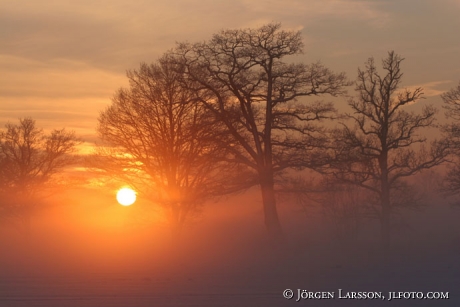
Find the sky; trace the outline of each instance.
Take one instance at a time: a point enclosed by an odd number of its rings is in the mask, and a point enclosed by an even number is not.
[[[456,291],[460,275],[458,211],[453,211],[433,200],[427,212],[415,212],[406,233],[398,232],[399,246],[404,248],[397,266],[380,271],[373,261],[381,255],[373,244],[332,249],[328,244],[320,245],[334,232],[333,223],[310,212],[299,211],[297,203],[280,205],[280,218],[295,247],[288,256],[269,249],[263,225],[260,191],[252,190],[229,200],[221,200],[218,207],[210,204],[186,232],[185,240],[175,246],[166,234],[161,214],[146,198],[140,197],[134,207],[115,206],[115,189],[100,189],[95,185],[94,189],[77,186],[75,190],[55,196],[53,205],[31,223],[37,230],[34,239],[21,244],[9,233],[0,232],[0,240],[5,247],[0,254],[0,300],[17,299],[13,294],[22,293],[27,299],[24,304],[30,304],[30,298],[58,306],[71,303],[68,298],[84,292],[83,298],[94,302],[94,292],[101,297],[131,304],[139,293],[147,298],[171,300],[170,306],[178,306],[170,294],[187,287],[186,299],[220,299],[215,293],[225,293],[225,299],[247,300],[249,291],[261,298],[270,289],[274,306],[281,306],[273,297],[282,300],[281,292],[284,287],[304,287],[327,291],[344,287],[361,291],[372,286],[377,292],[389,288],[394,292],[425,284],[432,290]],[[402,56],[403,85],[410,88],[423,87],[426,99],[410,107],[414,109],[423,104],[432,104],[441,110],[442,102],[440,94],[458,85],[460,80],[460,0],[148,0],[0,0],[0,130],[7,122],[16,123],[18,118],[33,117],[44,130],[65,128],[72,130],[90,146],[96,141],[97,117],[110,103],[118,88],[127,86],[126,70],[138,69],[141,62],[152,63],[178,42],[196,42],[206,40],[222,29],[255,28],[271,22],[280,22],[284,30],[301,30],[305,50],[294,61],[309,63],[320,61],[334,72],[346,72],[350,80],[355,80],[358,67],[362,67],[369,57],[374,57],[378,65],[391,49]],[[26,279],[21,276],[39,276],[46,270],[57,276],[66,272],[92,275],[96,272],[138,271],[143,273],[131,281],[135,285],[129,294],[117,285],[125,283],[124,278],[114,282],[73,283],[72,279],[53,279],[56,286],[43,279]],[[436,177],[427,172],[426,190],[434,190]],[[375,222],[362,233],[364,238],[378,233]],[[159,274],[163,269],[177,274],[163,279]],[[139,288],[140,277],[150,287]],[[171,251],[165,251],[168,242],[173,244]],[[183,246],[183,252],[175,253],[175,248]],[[230,284],[222,281],[235,275]],[[346,105],[346,99],[334,101]],[[454,291],[452,301],[460,296]],[[10,274],[22,277],[11,280]],[[190,286],[203,287],[199,292]],[[227,295],[237,292],[245,295]]]
[[[67,127],[90,144],[96,140],[97,117],[110,103],[113,95],[119,88],[127,85],[126,70],[136,69],[141,62],[152,63],[177,42],[194,42],[208,40],[214,32],[230,28],[255,28],[270,22],[281,22],[284,29],[301,30],[305,45],[303,54],[296,57],[295,61],[309,63],[320,61],[334,71],[345,71],[351,80],[355,80],[357,71],[371,55],[379,62],[392,49],[406,59],[401,66],[404,73],[403,85],[408,87],[423,86],[426,99],[423,103],[432,103],[440,109],[441,103],[440,94],[456,86],[460,79],[460,42],[457,37],[460,26],[460,0],[269,0],[161,0],[151,1],[131,0],[89,1],[41,0],[37,1],[19,0],[0,0],[0,127],[9,122],[16,122],[19,117],[32,117],[37,121],[37,125],[46,129]]]

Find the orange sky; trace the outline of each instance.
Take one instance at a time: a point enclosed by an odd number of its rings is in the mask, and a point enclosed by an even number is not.
[[[46,128],[70,128],[89,143],[94,142],[98,114],[110,103],[111,96],[120,87],[126,85],[125,70],[137,68],[140,62],[152,62],[178,41],[198,41],[208,39],[212,34],[223,28],[256,27],[272,21],[282,22],[284,28],[302,30],[306,52],[296,60],[308,62],[321,61],[335,71],[345,71],[352,80],[356,77],[356,69],[371,56],[380,59],[393,49],[404,57],[405,86],[424,86],[427,102],[440,106],[439,94],[455,86],[460,79],[460,45],[457,38],[460,27],[460,0],[405,0],[401,1],[365,0],[288,0],[284,1],[262,0],[203,1],[179,0],[135,1],[118,0],[104,1],[52,1],[0,0],[0,126],[19,117],[30,116],[37,120],[38,126]]]
[[[257,186],[239,195],[207,203],[202,212],[188,221],[181,241],[172,241],[166,211],[139,192],[135,205],[127,207],[118,205],[115,198],[116,190],[130,183],[100,181],[97,174],[82,168],[68,170],[67,190],[60,185],[45,207],[34,215],[32,221],[33,236],[21,239],[19,233],[8,224],[0,223],[0,301],[30,304],[35,300],[49,306],[68,306],[73,299],[79,307],[85,300],[95,305],[105,301],[128,306],[179,306],[179,299],[196,306],[207,306],[197,301],[208,299],[208,306],[217,306],[222,303],[237,306],[251,298],[258,303],[244,305],[267,306],[262,300],[291,303],[281,297],[284,287],[302,287],[328,291],[345,287],[359,292],[372,286],[374,291],[406,291],[408,286],[420,287],[425,284],[432,291],[451,291],[453,300],[458,299],[458,292],[460,229],[458,210],[454,210],[434,193],[441,174],[425,173],[413,180],[419,184],[414,189],[424,189],[427,210],[399,216],[395,221],[395,241],[400,252],[394,258],[396,266],[381,267],[381,253],[376,243],[379,237],[378,222],[363,223],[336,241],[328,239],[342,236],[344,218],[320,213],[320,207],[302,206],[289,199],[282,199],[278,207],[281,223],[288,238],[285,250],[268,239],[263,219],[262,201]],[[334,72],[345,71],[352,81],[356,78],[357,68],[373,55],[378,65],[391,49],[407,59],[402,64],[404,86],[411,88],[423,86],[426,99],[407,108],[416,109],[429,102],[442,109],[440,94],[458,85],[460,78],[460,0],[128,0],[0,0],[0,130],[8,122],[16,123],[19,117],[31,117],[44,129],[65,128],[76,131],[89,150],[96,140],[97,117],[111,101],[112,95],[121,87],[127,85],[126,70],[138,68],[141,62],[153,62],[177,42],[206,40],[223,28],[257,27],[270,22],[281,22],[285,29],[302,30],[305,45],[304,53],[295,60],[307,63],[321,61]],[[135,304],[143,298],[167,303]],[[53,283],[43,277],[68,275],[67,279],[53,279]],[[345,98],[335,100],[339,108],[347,103]],[[77,275],[90,276],[81,282],[74,282]],[[351,226],[355,228],[355,214]]]

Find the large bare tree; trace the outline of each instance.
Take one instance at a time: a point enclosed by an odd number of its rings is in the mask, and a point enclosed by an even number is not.
[[[19,119],[19,124],[7,123],[4,130],[0,130],[0,191],[2,195],[0,199],[0,217],[20,219],[22,225],[27,229],[31,214],[36,209],[42,195],[57,173],[75,162],[75,158],[72,154],[80,142],[73,132],[64,130],[53,130],[50,134],[46,134],[36,126],[35,120],[31,118]]]
[[[332,169],[334,176],[342,182],[357,185],[373,194],[374,204],[374,216],[380,220],[381,226],[382,245],[386,251],[390,245],[390,226],[392,214],[400,207],[414,205],[414,200],[407,191],[409,187],[403,179],[413,175],[422,170],[436,166],[445,161],[448,151],[448,143],[440,141],[435,141],[429,146],[425,146],[427,140],[423,132],[423,128],[434,127],[436,109],[431,106],[425,106],[422,111],[417,114],[407,110],[408,106],[422,98],[422,88],[417,88],[413,90],[405,89],[400,89],[402,78],[401,63],[404,59],[392,51],[382,62],[384,74],[379,73],[372,57],[368,60],[364,69],[358,69],[358,76],[356,82],[357,97],[348,101],[353,113],[344,115],[349,121],[344,123],[342,129],[336,131],[337,148],[336,159]]]
[[[201,205],[207,199],[223,189],[221,180],[226,170],[221,169],[222,151],[216,144],[217,140],[224,142],[226,134],[207,109],[195,102],[195,95],[183,87],[182,77],[168,57],[165,56],[152,65],[142,64],[139,69],[127,72],[130,87],[120,89],[115,95],[110,106],[100,114],[98,130],[99,135],[108,147],[101,147],[98,154],[91,159],[92,165],[105,170],[110,175],[123,180],[128,184],[134,185],[151,200],[167,208],[173,232],[178,234],[185,222]]]
[[[179,44],[173,53],[184,69],[187,85],[206,108],[226,126],[234,141],[226,148],[229,154],[227,161],[247,166],[252,180],[245,181],[261,187],[265,224],[270,233],[277,237],[282,236],[282,230],[278,215],[275,194],[275,187],[277,175],[288,169],[294,168],[315,167],[323,163],[319,149],[323,148],[327,141],[323,129],[317,123],[333,114],[333,104],[314,101],[306,102],[300,98],[326,94],[334,96],[343,94],[343,87],[347,82],[344,74],[335,74],[318,62],[310,65],[290,63],[289,57],[302,53],[303,44],[300,31],[282,31],[280,24],[268,24],[256,29],[224,30],[214,35],[209,41],[193,44],[185,43]]]

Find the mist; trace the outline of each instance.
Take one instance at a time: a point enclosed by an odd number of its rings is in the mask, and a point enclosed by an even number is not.
[[[0,189],[0,306],[300,306],[460,306],[460,263],[460,209],[458,195],[460,188],[460,91],[458,61],[458,1],[395,1],[317,0],[276,3],[272,1],[192,2],[179,0],[133,3],[119,0],[108,3],[56,3],[44,0],[38,4],[19,0],[6,5],[1,15],[3,49],[0,54]],[[125,187],[138,197],[133,205],[119,205],[115,194]]]
[[[0,233],[2,252],[0,256],[0,298],[2,306],[286,306],[296,305],[297,289],[335,292],[335,299],[307,302],[303,299],[297,303],[313,303],[317,306],[355,306],[357,300],[337,299],[338,289],[345,291],[434,291],[449,292],[449,300],[436,300],[437,306],[455,306],[458,299],[460,241],[458,220],[460,211],[441,198],[433,194],[424,210],[400,216],[402,224],[394,230],[394,243],[392,256],[388,263],[383,263],[378,239],[379,231],[374,220],[364,221],[357,235],[338,234],[336,225],[314,205],[306,209],[293,202],[280,202],[280,217],[285,226],[286,242],[276,244],[267,236],[261,216],[262,204],[257,188],[244,193],[209,203],[186,226],[180,239],[173,238],[163,211],[140,198],[133,206],[124,207],[117,204],[114,195],[95,190],[75,190],[55,197],[46,208],[33,216],[30,234],[19,233],[11,224],[2,226]],[[394,306],[433,306],[430,300],[392,300]],[[281,296],[286,288],[295,290],[294,298],[288,301]],[[387,305],[387,301],[364,301],[365,306]]]

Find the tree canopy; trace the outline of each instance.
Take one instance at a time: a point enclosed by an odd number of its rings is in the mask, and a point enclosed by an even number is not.
[[[280,24],[271,23],[256,29],[224,30],[214,35],[210,40],[197,44],[181,43],[172,52],[185,77],[186,86],[195,94],[195,98],[223,124],[232,136],[233,141],[226,149],[229,153],[230,160],[247,168],[250,172],[253,184],[260,184],[263,201],[265,223],[269,231],[277,236],[282,233],[277,211],[274,189],[276,176],[285,170],[295,168],[315,167],[323,163],[320,152],[324,147],[327,140],[323,130],[317,123],[330,116],[335,110],[331,103],[315,102],[309,103],[299,100],[303,97],[327,94],[335,96],[342,95],[344,86],[348,84],[343,73],[335,74],[320,63],[308,65],[300,63],[293,64],[286,58],[302,53],[303,44],[300,31],[282,31]]]
[[[120,89],[115,95],[110,106],[100,114],[98,132],[101,138],[109,147],[105,149],[101,148],[93,165],[106,170],[111,174],[131,184],[138,184],[138,188],[153,201],[167,207],[171,222],[176,231],[180,230],[187,218],[200,207],[205,200],[215,195],[222,186],[222,170],[220,162],[223,158],[223,151],[218,145],[217,139],[223,142],[226,136],[221,127],[208,110],[195,103],[195,95],[182,86],[181,74],[177,72],[174,63],[166,56],[151,65],[141,64],[140,69],[127,72],[130,87]]]
[[[0,217],[14,217],[27,220],[40,201],[38,195],[43,192],[56,174],[74,163],[75,159],[72,155],[80,141],[73,132],[64,129],[54,130],[47,134],[37,127],[35,121],[31,118],[22,118],[18,124],[7,123],[4,130],[0,130],[0,190],[3,196],[0,200]]]
[[[353,112],[345,115],[349,121],[342,124],[342,128],[336,131],[337,150],[331,171],[339,181],[356,185],[370,192],[373,196],[373,215],[381,221],[382,235],[382,244],[387,249],[390,243],[390,217],[401,206],[409,206],[413,203],[408,192],[408,185],[402,180],[423,170],[443,163],[449,152],[449,144],[445,141],[435,141],[429,146],[424,146],[427,140],[422,132],[423,128],[434,127],[436,109],[429,105],[424,107],[420,113],[409,112],[406,107],[422,98],[422,88],[400,90],[402,79],[401,63],[404,59],[392,51],[382,62],[384,73],[379,73],[373,59],[369,59],[366,63],[365,69],[359,69],[356,84],[357,97],[350,99],[349,104]]]

